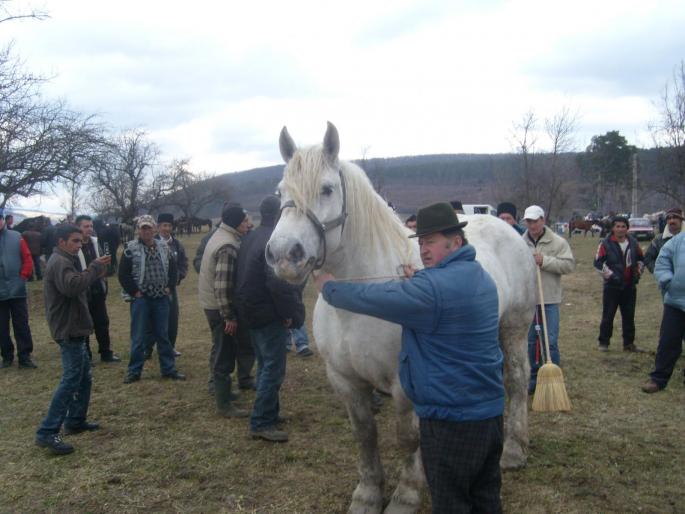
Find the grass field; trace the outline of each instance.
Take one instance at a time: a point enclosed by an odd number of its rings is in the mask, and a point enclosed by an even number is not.
[[[207,393],[209,331],[196,297],[196,276],[193,270],[180,289],[181,317],[178,348],[183,354],[176,364],[189,378],[184,384],[160,380],[158,363],[147,361],[142,382],[124,386],[125,364],[102,364],[96,359],[90,418],[101,423],[101,431],[65,438],[77,447],[74,455],[54,458],[33,445],[34,431],[45,413],[62,371],[58,348],[49,338],[43,310],[41,283],[30,283],[30,315],[38,370],[0,369],[0,512],[88,513],[93,512],[192,512],[329,513],[345,511],[357,481],[356,450],[344,409],[330,390],[319,355],[304,360],[290,354],[287,375],[281,394],[282,410],[292,419],[286,426],[291,441],[278,445],[249,439],[246,420],[227,420],[215,416],[213,400]],[[621,350],[619,315],[610,353],[598,353],[596,343],[601,307],[601,283],[591,264],[598,239],[575,237],[571,243],[578,262],[577,271],[564,279],[565,297],[561,312],[560,347],[567,388],[574,408],[569,414],[530,413],[531,443],[527,468],[504,474],[502,494],[505,511],[527,513],[685,512],[685,390],[680,361],[669,387],[657,395],[647,395],[638,390],[653,365],[662,307],[653,277],[648,274],[638,287],[637,344],[650,350],[649,354],[624,354]],[[108,302],[115,350],[126,362],[129,348],[129,318],[126,304],[120,299],[118,282],[114,278]],[[387,472],[386,497],[398,481],[392,406],[386,405],[378,416],[383,460]],[[183,240],[191,257],[201,236]],[[310,287],[305,294],[309,310],[316,296]],[[254,395],[248,392],[239,403],[249,408]],[[422,512],[430,512],[430,502],[426,494]]]

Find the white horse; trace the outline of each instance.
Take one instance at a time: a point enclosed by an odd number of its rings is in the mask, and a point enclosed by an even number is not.
[[[266,248],[266,258],[278,276],[292,283],[302,283],[312,270],[319,268],[332,273],[339,279],[365,277],[371,280],[388,280],[388,276],[398,276],[399,265],[410,264],[421,268],[418,247],[398,218],[374,190],[364,172],[355,165],[338,159],[339,139],[337,129],[330,122],[322,144],[298,150],[284,126],[280,138],[280,151],[287,164],[279,188],[282,199],[282,215]],[[377,443],[377,429],[372,411],[371,394],[373,388],[392,394],[396,408],[398,442],[405,454],[400,479],[385,512],[413,513],[420,507],[420,493],[425,481],[418,446],[418,424],[412,405],[403,393],[398,374],[401,327],[384,321],[334,308],[319,296],[313,316],[314,336],[332,386],[345,403],[354,433],[360,446],[359,482],[353,494],[349,513],[376,513],[382,511],[384,476]],[[505,384],[508,400],[505,422],[505,444],[501,464],[505,468],[516,468],[525,465],[528,440],[527,413],[527,386],[529,378],[527,335],[535,304],[535,283],[534,262],[524,241],[509,225],[490,215],[477,215],[467,218],[466,237],[477,250],[477,259],[496,281],[499,296],[501,344],[504,352]]]

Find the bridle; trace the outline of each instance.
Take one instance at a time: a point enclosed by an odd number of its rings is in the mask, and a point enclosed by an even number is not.
[[[314,264],[314,270],[318,270],[324,265],[327,256],[326,233],[339,226],[341,227],[341,236],[344,229],[344,225],[347,217],[346,204],[346,184],[341,168],[338,169],[341,186],[342,198],[342,210],[339,216],[332,220],[326,222],[322,222],[317,218],[316,214],[306,207],[304,211],[307,217],[312,223],[316,231],[323,246],[323,252],[322,257],[316,260]],[[281,215],[284,209],[297,207],[293,200],[289,200],[281,206]]]

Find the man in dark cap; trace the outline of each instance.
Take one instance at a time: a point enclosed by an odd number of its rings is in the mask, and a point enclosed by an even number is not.
[[[521,235],[525,232],[525,229],[517,224],[517,211],[516,207],[513,203],[507,202],[502,202],[497,206],[497,210],[496,215],[501,219],[510,225]]]
[[[637,289],[636,288],[644,267],[644,257],[640,246],[634,238],[628,234],[629,220],[623,216],[615,216],[611,223],[611,232],[608,237],[600,241],[594,261],[594,266],[604,278],[602,316],[598,341],[598,350],[604,352],[608,351],[613,331],[613,324],[616,311],[620,308],[622,321],[623,343],[623,350],[627,352],[645,352],[634,344],[635,334],[635,326],[634,319]]]
[[[666,220],[666,225],[662,233],[651,242],[645,254],[644,261],[645,265],[651,273],[654,273],[655,264],[660,251],[663,246],[668,240],[681,232],[684,217],[682,209],[675,207],[667,210],[665,218]]]
[[[171,255],[176,261],[178,275],[176,284],[170,285],[170,296],[171,300],[169,318],[169,326],[168,335],[176,357],[182,355],[175,349],[178,331],[179,307],[177,288],[186,276],[188,271],[188,260],[182,243],[172,235],[174,219],[173,215],[169,213],[160,213],[157,218],[158,232],[154,238],[165,242],[171,251]],[[148,335],[146,353],[146,360],[151,357],[155,343],[154,337],[150,331]]]
[[[273,442],[286,442],[289,435],[277,427],[281,418],[279,414],[279,391],[285,375],[286,363],[286,346],[289,336],[289,328],[300,328],[304,321],[304,307],[301,296],[301,289],[277,278],[266,262],[265,249],[280,215],[280,199],[270,194],[260,204],[261,224],[243,240],[239,254],[236,278],[236,298],[245,322],[249,328],[257,359],[257,392],[250,421],[251,436]]]
[[[202,258],[198,283],[199,302],[205,313],[212,335],[212,345],[210,353],[210,371],[219,415],[226,417],[247,417],[247,411],[235,407],[232,402],[236,397],[231,388],[231,374],[236,366],[238,318],[234,301],[234,276],[236,261],[242,238],[248,233],[250,221],[246,211],[238,204],[232,203],[224,206],[222,213],[222,222],[207,243]]]
[[[450,203],[438,203],[418,211],[417,233],[411,237],[418,237],[424,271],[406,270],[409,280],[383,283],[359,283],[338,281],[328,273],[318,274],[316,284],[325,299],[332,306],[402,325],[402,345],[399,375],[403,389],[412,402],[419,418],[421,455],[432,498],[433,512],[502,512],[500,497],[501,477],[499,462],[503,445],[503,425],[504,393],[502,373],[503,356],[499,345],[498,298],[495,282],[475,259],[476,251],[468,242],[462,229],[467,222],[459,222]]]

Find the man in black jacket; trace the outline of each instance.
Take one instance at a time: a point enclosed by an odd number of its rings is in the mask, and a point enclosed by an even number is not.
[[[286,363],[286,343],[289,336],[288,329],[302,326],[304,319],[304,307],[299,289],[277,278],[265,261],[265,247],[273,231],[280,212],[280,199],[274,196],[267,196],[260,205],[261,225],[243,239],[238,257],[236,280],[236,301],[243,316],[244,322],[248,325],[258,364],[256,381],[257,393],[250,421],[251,437],[276,442],[288,441],[287,432],[277,429],[279,418],[279,391],[285,375]]]
[[[634,344],[635,332],[634,318],[636,301],[636,287],[644,267],[644,258],[642,250],[636,240],[628,234],[629,222],[627,218],[622,216],[617,216],[612,219],[612,229],[608,237],[600,242],[594,261],[594,266],[602,275],[604,279],[602,318],[600,328],[598,349],[604,352],[608,351],[609,345],[613,330],[613,323],[617,308],[620,308],[622,320],[623,344],[623,350],[627,352],[645,352]]]

